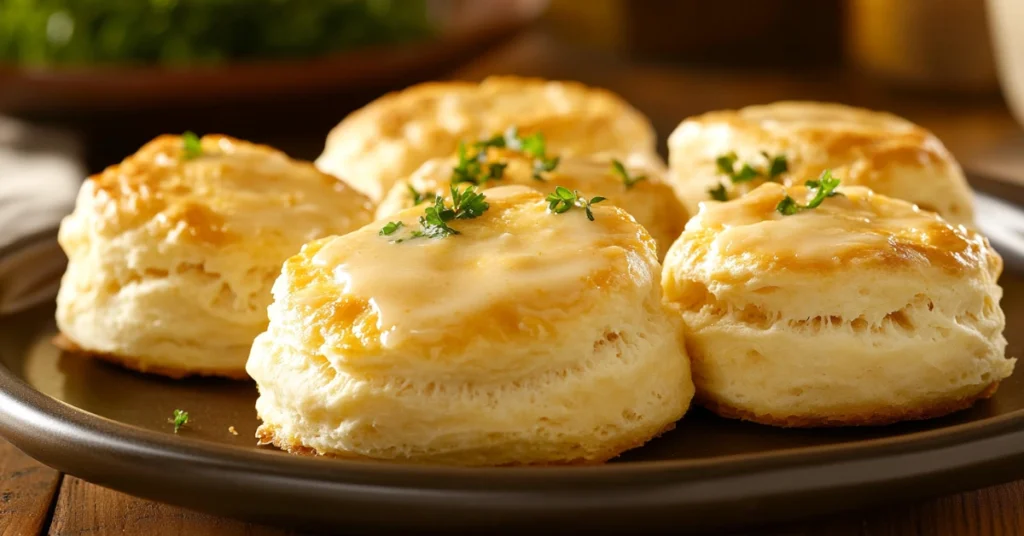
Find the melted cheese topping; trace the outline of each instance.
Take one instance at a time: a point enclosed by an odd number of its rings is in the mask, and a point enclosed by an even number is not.
[[[597,157],[562,157],[555,171],[543,173],[544,181],[534,179],[533,159],[519,152],[491,149],[488,154],[488,162],[504,162],[508,164],[500,180],[490,181],[484,186],[497,187],[512,185],[525,186],[545,194],[551,192],[556,184],[579,192],[587,197],[600,196],[607,198],[608,202],[625,210],[647,229],[656,240],[661,251],[665,251],[682,231],[687,219],[687,213],[669,185],[661,181],[661,171],[652,166],[626,166],[631,177],[646,176],[646,180],[639,181],[629,188],[625,186],[621,177],[613,173],[610,159]],[[449,191],[453,168],[458,162],[457,158],[432,159],[418,169],[409,180],[397,182],[376,211],[378,218],[384,218],[400,210],[413,206],[413,197],[409,190],[409,185],[422,194],[432,193],[450,197]]]
[[[419,238],[397,243],[391,242],[416,228],[423,206],[401,212],[395,219],[406,226],[390,236],[378,236],[384,220],[347,235],[317,242],[285,266],[286,275],[291,274],[288,298],[292,306],[311,311],[339,308],[325,305],[325,299],[358,304],[340,318],[334,314],[325,329],[340,331],[341,347],[392,347],[413,341],[436,346],[460,337],[486,336],[497,342],[524,334],[542,337],[561,319],[572,318],[594,304],[593,293],[617,292],[623,288],[649,288],[657,275],[652,239],[626,213],[614,207],[597,205],[594,209],[595,221],[589,221],[579,208],[560,215],[549,213],[542,195],[524,187],[505,187],[486,191],[490,209],[479,218],[448,223],[462,234],[440,239]]]
[[[724,203],[709,202],[702,204],[700,214],[688,223],[685,236],[705,241],[709,254],[722,258],[738,257],[792,269],[827,267],[849,262],[875,262],[895,266],[932,265],[955,271],[980,264],[982,255],[994,255],[983,237],[960,226],[952,226],[934,214],[923,211],[908,203],[878,195],[863,187],[839,188],[844,195],[826,199],[818,208],[786,216],[775,209],[788,191],[782,185],[770,183],[761,186],[740,199]],[[799,204],[806,204],[813,196],[813,192],[803,187],[791,187],[788,192]]]
[[[153,221],[168,234],[189,241],[218,246],[252,237],[302,242],[327,234],[343,232],[366,223],[370,218],[368,201],[338,180],[315,169],[311,164],[293,160],[277,150],[223,136],[204,136],[201,140],[202,156],[187,160],[183,159],[183,143],[180,136],[160,136],[122,162],[89,179],[83,188],[78,205],[99,215],[96,223],[105,230],[115,234]]]

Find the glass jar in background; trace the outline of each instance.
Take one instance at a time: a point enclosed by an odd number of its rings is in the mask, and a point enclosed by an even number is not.
[[[1024,125],[1024,34],[1021,27],[1024,22],[1024,0],[989,0],[988,5],[993,46],[998,66],[1000,79],[1004,95],[1019,124]]]
[[[894,85],[946,92],[995,92],[998,86],[984,4],[976,0],[849,0],[847,53],[854,67],[875,78]],[[1002,2],[1024,9],[1021,0],[1006,0]],[[1018,22],[1024,12],[1018,9]]]

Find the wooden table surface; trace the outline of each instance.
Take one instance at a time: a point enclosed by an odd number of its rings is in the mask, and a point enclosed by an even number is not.
[[[671,66],[630,62],[559,43],[543,32],[530,33],[486,54],[452,76],[477,80],[489,74],[509,73],[579,80],[616,90],[652,118],[663,140],[682,117],[708,110],[782,99],[833,100],[889,110],[905,116],[935,131],[969,169],[979,169],[1012,181],[1024,176],[1024,137],[998,96],[926,96],[888,91],[845,72],[792,74],[689,70]],[[93,485],[43,466],[0,439],[0,536],[142,534],[149,536],[172,535],[284,535],[292,532],[202,514],[133,497]],[[951,496],[891,505],[877,510],[844,514],[759,530],[761,534],[891,535],[914,534],[1024,534],[1024,480]],[[312,146],[294,151],[305,157],[319,148]]]

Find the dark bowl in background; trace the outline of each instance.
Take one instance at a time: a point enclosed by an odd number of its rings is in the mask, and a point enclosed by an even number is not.
[[[23,115],[77,114],[172,105],[212,104],[225,101],[256,100],[283,95],[300,95],[312,93],[348,92],[404,85],[435,76],[471,58],[485,48],[513,35],[538,18],[547,6],[549,0],[432,0],[438,36],[426,41],[370,47],[309,59],[247,61],[214,66],[179,67],[153,66],[104,66],[33,68],[0,63],[0,113]]]

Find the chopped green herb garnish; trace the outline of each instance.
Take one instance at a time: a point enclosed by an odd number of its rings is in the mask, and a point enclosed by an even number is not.
[[[717,188],[709,189],[708,192],[713,200],[722,201],[728,201],[728,194],[724,184],[719,183]]]
[[[542,133],[537,133],[521,138],[515,126],[511,126],[504,132],[473,143],[471,153],[464,142],[460,142],[458,149],[458,164],[453,169],[451,184],[471,183],[480,187],[489,181],[502,179],[508,162],[487,162],[487,152],[488,148],[503,148],[524,153],[533,159],[532,176],[535,180],[544,180],[543,173],[553,171],[559,164],[559,157],[547,157],[546,152],[546,142]]]
[[[631,177],[622,162],[616,159],[612,159],[612,172],[620,178],[627,189],[632,188],[637,183],[648,178],[644,175],[639,175]]]
[[[807,210],[816,208],[821,205],[826,198],[842,195],[841,193],[835,191],[840,184],[840,180],[833,177],[830,170],[824,170],[818,180],[810,180],[805,182],[806,187],[815,191],[815,196],[805,205],[800,205],[787,194],[777,205],[776,210],[783,215],[792,215],[802,210]]]
[[[174,428],[174,433],[177,434],[181,428],[187,424],[189,420],[189,416],[188,412],[176,408],[173,412],[173,418],[168,421],[173,424]]]
[[[775,180],[780,175],[788,171],[788,162],[787,157],[783,154],[779,154],[772,157],[766,152],[762,152],[762,154],[769,163],[768,168],[768,176],[769,180]]]
[[[548,157],[546,154],[546,140],[542,133],[538,132],[524,138],[519,138],[519,145],[523,152],[534,158],[532,179],[541,181],[545,180],[542,173],[553,171],[558,165],[560,161],[560,156]]]
[[[542,174],[556,169],[560,161],[559,156],[549,157],[546,152],[546,140],[543,134],[539,132],[523,137],[519,135],[518,128],[512,125],[502,134],[497,134],[488,139],[477,142],[477,146],[485,149],[489,147],[498,147],[521,152],[533,158],[533,173],[532,178],[536,180],[545,180]],[[497,178],[501,178],[500,173]]]
[[[553,171],[558,165],[561,158],[556,156],[551,158],[538,158],[533,161],[533,171],[532,178],[535,180],[542,181],[546,180],[541,173]]]
[[[408,190],[413,201],[413,205],[415,206],[427,201],[431,201],[438,196],[434,192],[420,192],[414,188],[411,184],[407,184]]]
[[[190,160],[202,156],[201,140],[196,134],[190,131],[185,131],[182,136],[183,146],[183,154],[182,158],[185,160]]]
[[[379,236],[388,236],[393,234],[400,228],[404,226],[404,223],[400,221],[395,221],[389,222],[379,231]]]
[[[749,182],[757,178],[759,175],[758,171],[756,170],[748,164],[743,164],[739,172],[737,172],[731,176],[732,183],[738,183]]]
[[[447,224],[453,220],[472,219],[480,216],[489,209],[489,205],[484,194],[477,191],[473,185],[460,190],[457,185],[451,184],[450,189],[453,204],[449,207],[443,197],[435,195],[433,205],[425,209],[424,215],[419,218],[419,229],[413,231],[408,236],[396,239],[392,242],[401,242],[411,239],[424,237],[433,238],[443,238],[460,233]],[[401,222],[390,222],[379,232],[383,236],[390,236],[402,226]]]
[[[720,174],[731,176],[733,175],[735,163],[738,158],[734,151],[726,154],[718,156],[716,159],[716,165]]]
[[[587,217],[590,221],[594,221],[591,205],[599,203],[607,199],[603,197],[594,197],[589,200],[581,196],[579,192],[557,185],[555,191],[547,196],[548,208],[552,213],[559,214],[565,213],[574,207],[583,208]]]
[[[453,170],[451,184],[458,184],[466,182],[475,184],[479,184],[480,179],[481,169],[479,157],[484,153],[478,152],[470,156],[464,142],[460,142],[458,149],[458,163]]]
[[[490,138],[478,141],[479,142],[474,143],[474,147],[480,152],[484,151],[488,148],[492,147],[497,148],[506,148],[507,143],[505,134],[495,134]]]
[[[546,140],[542,133],[538,132],[525,137],[519,138],[519,145],[521,151],[535,158],[544,158],[546,155]]]
[[[460,233],[447,225],[447,222],[454,218],[454,211],[446,207],[443,197],[436,197],[434,206],[426,208],[424,215],[419,218],[420,228],[419,234],[414,234],[413,238],[422,236],[433,238],[443,238]]]
[[[452,186],[450,189],[453,201],[453,205],[454,219],[472,219],[478,217],[484,213],[489,207],[484,194],[476,191],[475,187],[468,187],[460,191],[457,187]]]
[[[508,162],[492,162],[494,163],[489,163],[487,168],[488,170],[485,182],[488,180],[499,180],[503,178],[504,172],[508,165]]]
[[[759,169],[748,163],[744,163],[737,172],[736,165],[738,158],[734,151],[718,156],[715,161],[719,173],[728,176],[733,184],[745,183],[761,178],[774,181],[781,175],[788,171],[788,162],[786,156],[782,154],[771,156],[767,152],[761,151],[767,162],[766,167]],[[708,192],[719,192],[718,188]]]
[[[458,163],[453,170],[451,184],[471,183],[479,186],[489,181],[502,179],[506,168],[508,164],[504,162],[486,162],[486,147],[495,147],[493,139],[478,142],[473,145],[475,152],[470,154],[464,142],[460,142],[458,149]]]

